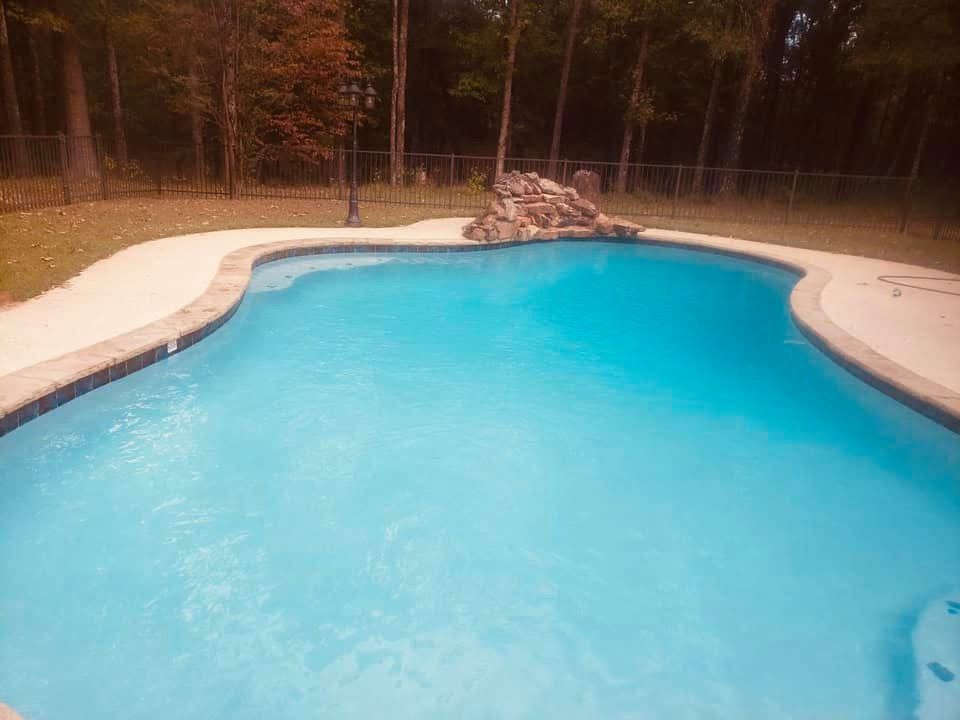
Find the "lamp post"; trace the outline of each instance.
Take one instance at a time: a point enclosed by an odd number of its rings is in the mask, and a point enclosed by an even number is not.
[[[339,95],[352,109],[353,134],[352,153],[352,165],[349,195],[349,207],[348,214],[345,224],[350,227],[358,227],[362,225],[359,214],[357,169],[358,153],[357,131],[358,127],[358,111],[362,102],[364,107],[369,110],[373,108],[378,95],[369,83],[363,91],[357,82],[352,82],[340,86]]]

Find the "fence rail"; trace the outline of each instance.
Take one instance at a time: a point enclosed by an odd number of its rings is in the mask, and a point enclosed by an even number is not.
[[[623,166],[610,162],[506,158],[505,170],[534,171],[568,185],[577,171],[592,172],[600,205],[608,215],[747,223],[841,226],[929,234],[936,238],[960,241],[960,206],[957,189],[897,177],[641,164]],[[55,136],[0,136],[0,212],[22,211],[102,199],[149,197],[255,198],[341,200],[348,196],[350,152],[335,148],[309,155],[279,148],[264,148],[257,159],[249,160],[230,182],[224,179],[222,149],[207,147],[200,153],[193,146],[159,143],[122,164],[116,161],[101,138]],[[360,200],[368,202],[429,206],[473,214],[488,206],[496,163],[494,157],[419,153],[405,153],[401,175],[393,179],[389,152],[361,150],[357,167]]]

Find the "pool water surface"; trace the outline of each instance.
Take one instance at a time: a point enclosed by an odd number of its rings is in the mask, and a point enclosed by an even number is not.
[[[960,676],[960,577],[960,437],[855,379],[810,344],[790,319],[788,297],[797,277],[777,268],[707,253],[628,244],[568,242],[471,253],[318,256],[274,262],[258,269],[238,313],[208,340],[67,404],[0,439],[0,698],[29,719],[441,718],[862,719],[960,717],[960,677],[948,681],[931,663]]]

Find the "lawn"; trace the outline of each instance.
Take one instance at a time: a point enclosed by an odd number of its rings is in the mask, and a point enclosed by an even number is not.
[[[72,204],[68,206],[0,215],[0,300],[24,300],[62,283],[91,264],[132,244],[172,235],[232,228],[284,226],[330,227],[340,226],[346,214],[346,203],[334,200],[254,199],[236,200],[212,199],[141,198]],[[740,223],[720,220],[703,220],[650,217],[636,219],[650,226],[693,231],[887,259],[960,273],[960,244],[955,240],[932,240],[929,232],[919,235],[840,227]],[[469,210],[367,202],[361,206],[363,219],[368,226],[403,225],[428,218],[470,215]]]

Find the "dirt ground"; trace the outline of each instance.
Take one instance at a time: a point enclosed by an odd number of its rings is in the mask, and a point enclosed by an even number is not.
[[[0,215],[0,303],[24,300],[67,281],[89,265],[132,244],[172,235],[234,228],[291,226],[332,227],[341,225],[346,214],[345,202],[329,200],[134,199],[83,203],[62,207]],[[898,261],[960,273],[960,244],[953,240],[933,240],[928,233],[921,235],[889,233],[844,227],[767,225],[693,220],[673,221],[663,218],[644,218],[639,221],[652,227],[694,231]],[[360,210],[366,226],[405,225],[422,219],[470,214],[462,210],[420,206],[365,203]]]

